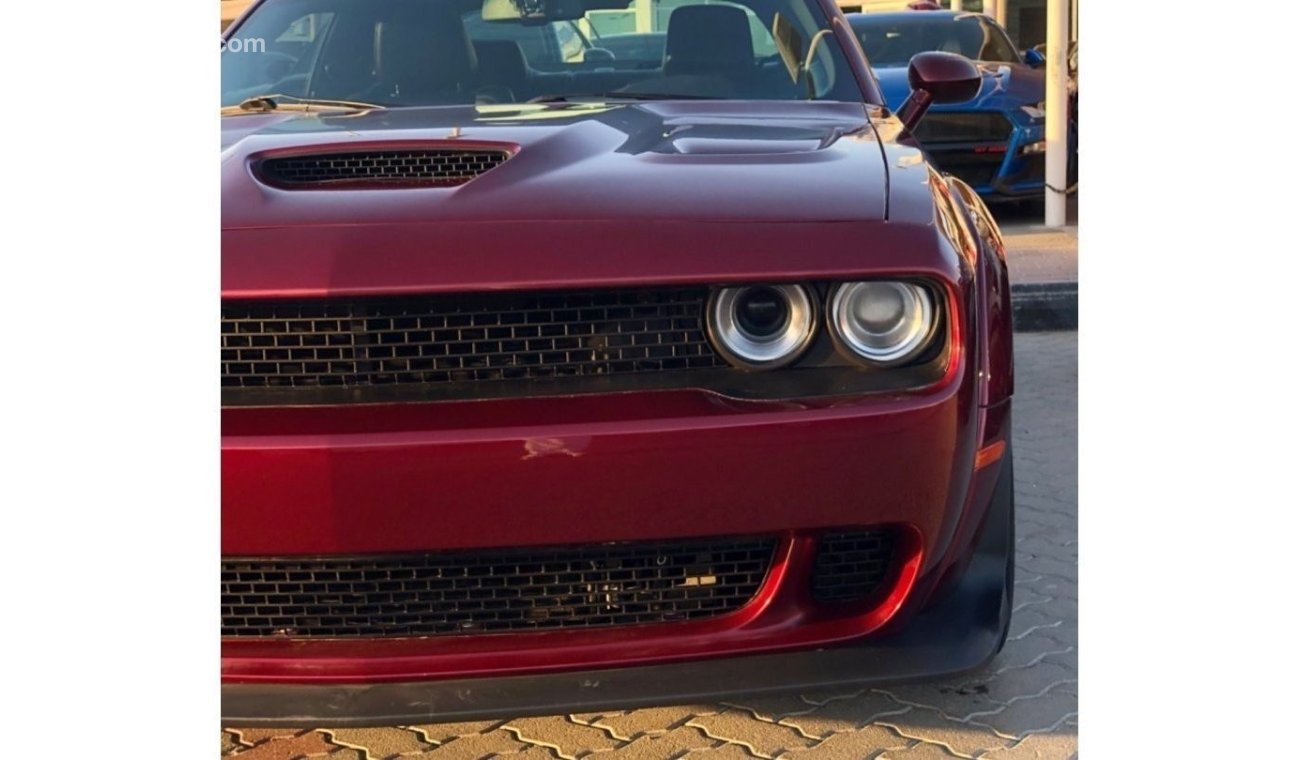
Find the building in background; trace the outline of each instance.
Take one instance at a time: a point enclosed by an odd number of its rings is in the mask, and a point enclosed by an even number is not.
[[[221,0],[221,30],[223,31],[251,4],[252,0]]]
[[[906,10],[910,4],[917,0],[837,0],[837,4],[845,13],[864,12],[894,12]],[[974,12],[984,12],[984,0],[962,0],[962,10]],[[949,0],[931,0],[946,10],[950,8]]]
[[[1047,0],[1000,0],[1007,5],[1003,17],[1006,31],[1019,49],[1027,49],[1046,43]],[[888,12],[905,10],[912,0],[837,0],[838,4],[845,13],[858,12]],[[993,14],[994,2],[990,0],[961,0],[961,10]],[[1077,0],[1071,0],[1071,40],[1077,40]],[[946,9],[950,7],[950,0],[936,0],[937,4]]]
[[[1046,43],[1047,15],[1047,0],[1004,0],[1007,4],[1007,11],[1004,25],[1010,37],[1022,49],[1032,48]],[[1077,19],[1077,0],[1071,0],[1071,40],[1077,40]]]

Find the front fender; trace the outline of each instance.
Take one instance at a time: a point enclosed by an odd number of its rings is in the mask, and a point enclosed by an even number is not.
[[[1004,241],[996,221],[986,205],[970,186],[958,179],[949,176],[947,180],[960,217],[977,242],[978,258],[975,267],[977,296],[979,303],[977,324],[981,384],[980,395],[981,405],[987,408],[1009,399],[1014,391],[1013,337],[1011,293]]]
[[[978,546],[994,531],[1001,530],[999,521],[990,519],[997,510],[997,483],[1010,476],[1011,412],[1010,400],[1014,387],[1010,290],[1004,246],[1000,231],[988,208],[971,187],[956,178],[934,174],[937,209],[954,230],[972,274],[970,336],[966,345],[977,372],[976,394],[980,410],[978,455],[974,459],[966,503],[944,556],[938,564],[946,569],[926,598],[925,605],[937,604],[958,586],[972,566]]]

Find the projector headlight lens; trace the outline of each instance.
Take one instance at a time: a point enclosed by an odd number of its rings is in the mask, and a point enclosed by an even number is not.
[[[835,289],[830,298],[830,320],[832,329],[841,345],[861,358],[878,365],[893,365],[902,363],[914,357],[927,345],[935,327],[935,310],[930,295],[925,288],[911,283],[888,281],[844,283]]]
[[[816,312],[814,303],[803,286],[797,285],[757,285],[721,289],[713,294],[707,314],[709,331],[719,352],[733,365],[751,369],[769,369],[788,365],[799,357],[811,342],[816,326]]]

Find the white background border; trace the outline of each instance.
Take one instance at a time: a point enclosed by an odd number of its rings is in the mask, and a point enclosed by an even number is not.
[[[18,759],[84,756],[186,758],[216,756],[219,727],[219,357],[215,348],[219,332],[218,7],[216,0],[8,3],[0,14],[0,106],[3,141],[0,178],[5,187],[0,272],[0,389],[3,450],[0,471],[0,560],[4,711],[0,756]]]
[[[0,485],[6,714],[0,752],[15,759],[77,755],[199,757],[214,754],[218,731],[219,391],[217,358],[219,250],[216,0],[125,3],[14,2],[3,10],[4,202],[0,363],[4,442]],[[1082,7],[1081,383],[1082,745],[1089,757],[1274,757],[1293,753],[1294,605],[1297,552],[1295,318],[1298,209],[1294,184],[1295,14],[1289,3],[1096,2]],[[123,351],[122,336],[147,337]]]

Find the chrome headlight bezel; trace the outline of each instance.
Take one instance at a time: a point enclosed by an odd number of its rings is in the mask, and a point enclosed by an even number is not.
[[[830,332],[840,353],[856,363],[877,367],[896,367],[913,361],[932,345],[940,323],[937,299],[930,289],[918,283],[904,280],[868,280],[840,283],[834,286],[828,297],[827,319]],[[870,289],[883,286],[895,288],[903,302],[904,316],[895,330],[897,337],[891,340],[887,336],[891,333],[873,333],[854,318],[853,300],[866,297]]]
[[[820,320],[818,301],[810,295],[808,288],[800,284],[772,284],[761,283],[720,288],[713,291],[706,307],[705,323],[710,342],[722,357],[733,366],[750,370],[769,370],[787,366],[800,359],[815,340]],[[763,289],[769,289],[783,295],[788,313],[780,333],[769,338],[747,331],[740,323],[735,310],[744,295]]]

